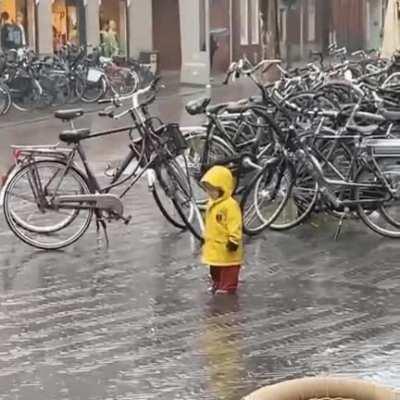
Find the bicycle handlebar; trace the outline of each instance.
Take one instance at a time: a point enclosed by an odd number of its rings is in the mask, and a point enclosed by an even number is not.
[[[142,106],[146,105],[150,103],[154,100],[155,96],[152,96],[150,100],[140,104],[139,97],[150,93],[156,91],[158,85],[162,77],[157,76],[150,85],[143,89],[136,91],[134,94],[125,96],[115,96],[109,99],[102,99],[98,101],[98,104],[108,104],[112,103],[112,106],[108,107],[104,110],[99,112],[98,116],[104,117],[108,117],[118,119],[128,114],[132,109],[136,109]],[[121,107],[126,100],[132,100],[133,106],[119,114],[115,116],[114,110],[110,107],[117,108]]]
[[[233,62],[230,66],[227,72],[224,80],[222,83],[226,86],[229,82],[230,77],[234,74],[235,78],[239,78],[241,74],[245,75],[250,76],[261,69],[263,69],[263,73],[267,72],[273,65],[278,65],[282,63],[282,60],[276,59],[269,59],[263,60],[253,67],[245,69],[245,64],[251,65],[248,59],[241,59],[237,62]]]
[[[355,57],[358,56],[363,56],[361,57],[366,58],[367,54],[364,50],[360,50],[356,51],[352,53],[351,52],[351,56]]]

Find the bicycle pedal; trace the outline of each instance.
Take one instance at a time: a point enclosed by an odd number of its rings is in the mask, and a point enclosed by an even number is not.
[[[343,224],[345,219],[347,218],[349,213],[350,213],[350,209],[347,207],[345,207],[344,212],[341,217],[338,224],[335,235],[334,239],[337,241],[342,231]]]

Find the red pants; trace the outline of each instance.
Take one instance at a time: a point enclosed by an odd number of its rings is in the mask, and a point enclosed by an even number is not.
[[[234,266],[220,267],[210,266],[210,273],[213,283],[213,290],[221,290],[226,291],[230,293],[235,293],[237,289],[239,280],[240,265],[236,265]]]

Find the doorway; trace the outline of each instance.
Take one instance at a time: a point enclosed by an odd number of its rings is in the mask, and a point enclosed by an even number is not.
[[[159,68],[162,70],[168,70],[175,71],[180,69],[181,65],[181,42],[180,25],[179,0],[153,0],[153,34],[154,48],[159,54]]]
[[[210,14],[210,59],[211,75],[217,75],[226,72],[231,61],[231,0],[209,0]]]

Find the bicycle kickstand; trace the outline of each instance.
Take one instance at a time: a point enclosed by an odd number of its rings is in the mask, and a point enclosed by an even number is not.
[[[346,208],[345,206],[344,211],[339,221],[334,238],[334,239],[336,242],[339,238],[340,234],[341,234],[344,221],[344,220],[348,215],[350,212],[350,210],[347,206]]]
[[[107,231],[107,226],[105,220],[102,218],[97,218],[96,220],[96,224],[97,238],[98,246],[100,247],[102,241],[101,239],[101,235],[100,231],[101,229],[103,230],[106,243],[106,247],[108,250],[109,246],[109,239]]]

